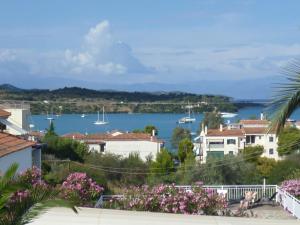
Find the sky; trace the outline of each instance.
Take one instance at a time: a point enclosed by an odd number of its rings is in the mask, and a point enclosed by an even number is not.
[[[141,0],[87,0],[57,0],[45,1],[33,0],[21,1],[0,1],[0,83],[9,83],[24,88],[57,88],[67,86],[79,86],[96,89],[105,89],[149,91],[183,91],[199,93],[222,94],[238,98],[267,98],[272,95],[272,84],[283,79],[282,69],[292,60],[299,57],[300,49],[300,1],[296,0]]]

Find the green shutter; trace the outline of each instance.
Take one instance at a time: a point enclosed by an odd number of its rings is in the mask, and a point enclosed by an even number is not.
[[[213,158],[220,159],[224,158],[224,151],[208,151],[207,154],[207,158],[212,157]]]

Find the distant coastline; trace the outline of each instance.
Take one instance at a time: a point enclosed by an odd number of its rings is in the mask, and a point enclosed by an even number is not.
[[[236,112],[240,109],[245,107],[262,106],[263,104],[249,100],[245,101],[235,101],[230,97],[219,95],[205,95],[181,92],[129,92],[109,90],[97,90],[75,87],[67,87],[53,90],[43,89],[22,89],[8,84],[0,85],[0,104],[7,103],[16,103],[23,102],[30,105],[32,114],[44,114],[51,113],[55,114],[90,113],[94,113],[98,111],[100,107],[104,106],[107,113],[185,113],[187,105],[192,107],[194,113],[201,113],[215,110],[229,112]]]

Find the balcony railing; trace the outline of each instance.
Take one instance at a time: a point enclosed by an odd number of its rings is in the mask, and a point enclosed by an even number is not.
[[[209,148],[212,149],[220,149],[224,148],[224,144],[209,144]]]

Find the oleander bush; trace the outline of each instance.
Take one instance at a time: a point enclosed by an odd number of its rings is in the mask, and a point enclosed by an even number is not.
[[[282,183],[281,188],[294,196],[299,199],[300,199],[300,179],[294,179],[290,180],[287,180]]]
[[[212,215],[216,215],[225,210],[227,207],[226,199],[220,196],[211,189],[205,189],[198,185],[193,186],[190,191],[175,187],[175,185],[165,185],[161,184],[153,187],[146,186],[136,187],[132,187],[124,190],[124,197],[112,199],[108,202],[105,203],[105,207],[119,209],[127,210],[146,211],[157,212],[172,213],[191,214]]]
[[[94,181],[90,178],[88,177],[86,173],[80,173],[76,172],[69,175],[65,181],[62,184],[61,188],[63,197],[66,199],[75,199],[77,198],[79,206],[93,206],[94,201],[97,201],[104,189],[104,188],[99,185]]]

